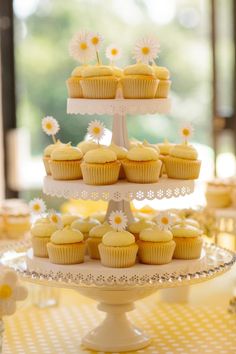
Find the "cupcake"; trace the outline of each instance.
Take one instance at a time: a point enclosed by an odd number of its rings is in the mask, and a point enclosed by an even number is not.
[[[95,226],[101,225],[100,224],[100,222],[98,220],[87,217],[88,218],[82,218],[78,219],[73,222],[72,221],[71,227],[72,229],[79,230],[84,236],[85,241],[88,238],[90,230]]]
[[[190,225],[188,225],[183,222],[181,223],[176,225],[172,227],[173,238],[176,244],[176,248],[175,249],[173,258],[178,259],[185,259],[187,260],[200,258],[203,242],[201,235],[202,237],[202,232],[200,229]]]
[[[126,231],[117,231],[113,230],[108,232],[103,236],[102,241],[98,246],[102,265],[107,267],[118,268],[125,268],[133,266],[135,264],[138,247],[135,242],[135,238],[130,232]]]
[[[143,141],[143,146],[145,147],[149,147],[154,149],[154,150],[158,152],[158,154],[160,154],[160,150],[157,144],[152,144],[150,143],[146,140]]]
[[[129,182],[140,183],[153,183],[158,182],[160,172],[162,163],[158,158],[158,152],[151,148],[142,146],[144,145],[140,145],[135,147],[128,151],[126,159],[122,161],[122,165],[125,171],[126,177]]]
[[[88,251],[90,258],[95,259],[100,259],[100,256],[98,248],[99,245],[102,241],[102,237],[108,232],[113,230],[113,229],[109,224],[105,223],[103,224],[94,226],[89,232],[89,236],[87,240]]]
[[[121,163],[117,159],[115,152],[108,148],[104,148],[100,148],[95,150],[89,151],[84,155],[84,160],[81,165],[81,167],[84,183],[91,185],[107,185],[116,183],[118,180]]]
[[[119,161],[121,162],[120,172],[119,175],[119,179],[124,179],[125,177],[125,173],[122,165],[122,161],[126,158],[128,150],[125,148],[117,145],[113,143],[110,144],[109,149],[110,149],[115,152],[118,160]]]
[[[155,97],[156,92],[158,85],[159,80],[155,76],[151,67],[148,65],[142,63],[138,63],[133,65],[127,66],[124,70],[124,77],[120,80],[122,87],[123,93],[123,97],[129,99],[150,99]]]
[[[82,152],[84,156],[88,151],[96,149],[100,147],[101,146],[97,143],[91,140],[87,140],[89,141],[83,141],[78,144],[77,146]]]
[[[205,195],[207,203],[208,208],[225,208],[230,206],[232,202],[232,197],[234,194],[232,193],[232,189],[228,186],[221,184],[208,184],[207,189]]]
[[[201,162],[198,158],[198,154],[196,150],[193,146],[186,143],[176,145],[170,150],[170,154],[165,160],[165,166],[168,178],[183,179],[197,179],[199,175],[200,171]]]
[[[56,148],[64,146],[66,144],[61,143],[60,140],[56,140],[58,141],[54,144],[51,144],[47,146],[44,150],[43,156],[43,160],[45,169],[47,175],[51,175],[51,172],[49,163],[51,156],[51,154]]]
[[[153,228],[144,229],[140,232],[138,244],[139,248],[138,255],[140,262],[146,264],[153,264],[158,265],[170,263],[172,259],[175,247],[175,243],[173,240],[173,236],[170,230],[161,230],[157,225]]]
[[[62,220],[63,226],[66,227],[64,226],[69,226],[75,221],[81,218],[82,217],[78,215],[68,214],[62,214],[61,218]]]
[[[49,162],[50,167],[53,179],[58,180],[74,180],[82,178],[81,165],[81,161],[83,156],[82,152],[79,148],[71,146],[71,144],[69,143],[64,146],[59,148],[58,148],[52,152],[51,156],[51,160]]]
[[[184,218],[184,223],[187,225],[194,226],[192,227],[200,228],[200,225],[198,221],[194,219],[190,218],[186,218],[185,220]]]
[[[115,98],[117,88],[118,80],[113,71],[110,67],[101,65],[94,66],[90,66],[82,71],[82,77],[81,84],[83,92],[83,96],[86,98],[101,99],[110,99]]]
[[[57,228],[55,224],[51,223],[48,219],[44,218],[45,219],[40,221],[42,222],[38,222],[33,225],[31,229],[32,244],[33,252],[34,256],[45,258],[48,258],[47,243],[51,241],[50,240],[51,235],[57,230]]]
[[[167,98],[168,96],[171,84],[171,81],[169,80],[170,76],[169,71],[166,67],[162,67],[154,65],[152,68],[153,68],[153,71],[156,77],[159,81],[155,96],[157,98]]]
[[[161,175],[165,175],[166,174],[165,161],[166,157],[168,157],[170,153],[170,150],[173,148],[174,144],[168,143],[170,142],[166,139],[164,139],[163,143],[161,143],[157,144],[159,148],[160,152],[160,153],[159,157],[163,164],[162,163]]]
[[[71,98],[81,98],[83,97],[83,93],[81,85],[82,73],[82,72],[86,66],[78,66],[72,71],[71,76],[67,79],[66,83],[68,92],[68,97]]]
[[[58,230],[52,234],[50,241],[47,245],[47,248],[50,262],[57,264],[66,264],[64,265],[84,263],[85,245],[83,234],[79,230],[75,230],[68,226],[61,230]]]
[[[155,226],[154,222],[151,221],[144,218],[129,224],[128,227],[128,231],[133,234],[136,240],[140,239],[139,238],[140,232],[145,229],[149,228],[149,229]]]

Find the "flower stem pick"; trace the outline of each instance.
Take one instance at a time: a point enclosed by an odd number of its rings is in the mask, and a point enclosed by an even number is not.
[[[57,134],[60,129],[60,126],[57,120],[54,118],[50,116],[46,116],[46,117],[42,119],[42,128],[45,133],[50,136],[52,136],[53,142],[56,143],[56,139],[55,135]]]

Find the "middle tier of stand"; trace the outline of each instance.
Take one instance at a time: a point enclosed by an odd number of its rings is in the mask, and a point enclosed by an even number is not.
[[[51,176],[46,176],[44,179],[43,188],[43,192],[48,195],[59,197],[87,200],[100,200],[109,201],[113,200],[118,202],[123,200],[127,201],[136,200],[148,200],[178,197],[193,193],[194,189],[194,180],[180,180],[164,178],[160,178],[159,182],[151,184],[143,184],[131,183],[121,180],[115,184],[102,186],[96,186],[86,185],[83,180],[65,181],[53,180]]]

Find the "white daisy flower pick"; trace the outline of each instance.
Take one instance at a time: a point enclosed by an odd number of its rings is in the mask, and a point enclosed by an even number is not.
[[[92,139],[97,140],[98,143],[104,137],[105,133],[105,127],[102,121],[94,120],[89,123],[87,131],[88,131],[88,133]]]
[[[47,116],[42,119],[42,128],[45,133],[50,136],[52,136],[53,142],[56,143],[56,137],[55,137],[59,130],[60,130],[60,126],[57,120],[51,116]]]
[[[126,229],[128,221],[127,217],[124,212],[120,210],[121,211],[115,211],[111,212],[111,213],[109,217],[109,222],[113,229],[117,230],[118,231],[122,231]]]
[[[83,30],[76,33],[75,34],[72,38],[69,44],[69,53],[72,58],[76,60],[82,64],[87,64],[92,60],[94,59],[95,55],[94,49],[91,44],[90,37],[90,33],[85,30]]]
[[[189,140],[192,136],[194,132],[194,129],[192,125],[188,123],[182,126],[180,130],[180,134],[185,144],[187,144]]]
[[[159,228],[163,230],[168,229],[173,225],[174,221],[173,216],[168,212],[161,212],[157,215],[156,219],[157,225],[158,223]]]
[[[30,212],[33,214],[39,215],[45,213],[46,209],[46,205],[44,201],[40,198],[33,198],[35,199],[31,200],[29,204]]]
[[[104,39],[102,35],[99,33],[91,32],[88,34],[88,38],[89,44],[92,48],[94,48],[98,64],[101,64],[101,60],[99,54],[99,49]]]
[[[122,54],[122,52],[119,46],[115,45],[116,44],[113,44],[109,45],[106,49],[106,56],[110,61],[110,65],[114,65],[114,62],[121,58]]]
[[[62,219],[60,214],[55,211],[56,210],[51,209],[50,211],[49,209],[49,219],[51,223],[55,224],[58,229],[62,229],[63,228],[63,224]]]
[[[137,62],[142,62],[146,64],[149,64],[149,62],[153,62],[155,58],[157,58],[160,49],[160,45],[158,40],[152,37],[145,37],[137,41],[134,50],[134,58],[135,58]]]

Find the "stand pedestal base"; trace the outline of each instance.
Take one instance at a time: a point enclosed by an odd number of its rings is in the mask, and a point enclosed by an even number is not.
[[[102,323],[97,327],[87,334],[82,340],[82,344],[87,348],[92,350],[108,352],[121,352],[142,349],[150,343],[150,338],[139,329],[133,325],[128,319],[125,313],[134,310],[134,306],[131,302],[130,304],[114,305],[102,303],[98,305],[98,309],[102,311],[106,312],[106,316]]]

